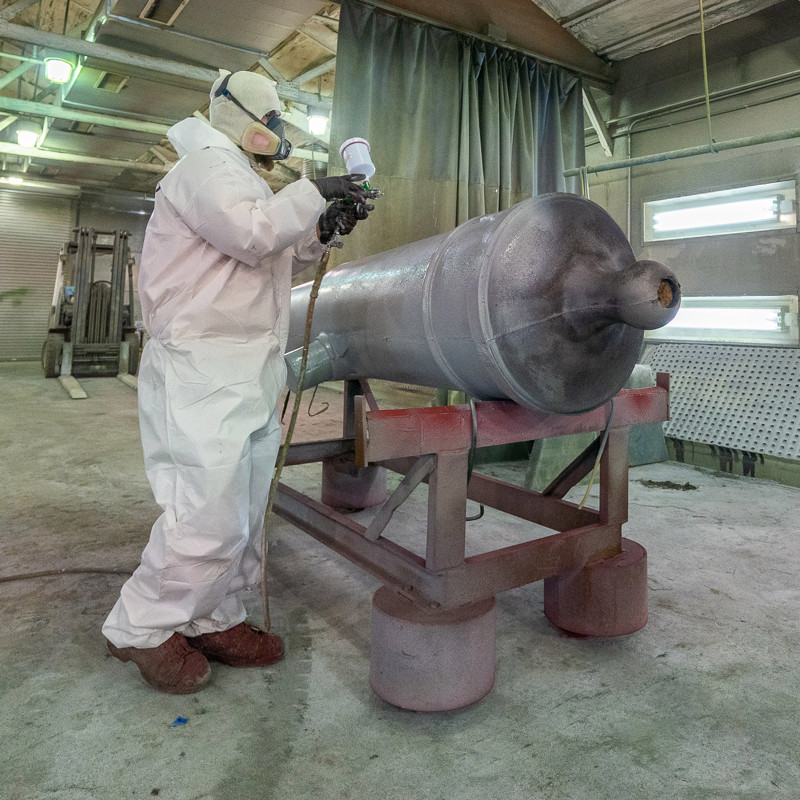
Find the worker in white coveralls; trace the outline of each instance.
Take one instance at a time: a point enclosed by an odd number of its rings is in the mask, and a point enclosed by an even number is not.
[[[356,175],[297,181],[274,194],[254,167],[270,167],[289,154],[274,83],[255,72],[222,73],[211,89],[210,125],[193,117],[177,123],[167,134],[181,159],[159,183],[142,253],[138,292],[148,336],[138,377],[140,423],[146,469],[156,501],[165,510],[154,525],[140,565],[125,585],[103,628],[112,655],[136,663],[146,681],[162,691],[179,694],[197,691],[210,678],[209,659],[233,666],[263,666],[281,659],[285,650],[281,637],[246,626],[241,590],[258,582],[261,534],[269,486],[281,438],[276,406],[286,378],[283,355],[288,333],[291,274],[317,261],[335,233],[349,233],[371,207],[363,205],[364,193]]]

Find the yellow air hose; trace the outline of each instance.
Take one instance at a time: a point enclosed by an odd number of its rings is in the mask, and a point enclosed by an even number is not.
[[[300,407],[307,364],[314,308],[322,279],[325,274],[330,258],[331,248],[328,247],[319,262],[310,293],[306,321],[301,362],[299,371],[298,384],[289,425],[284,442],[279,452],[274,471],[269,493],[262,531],[261,552],[261,595],[264,612],[264,631],[270,631],[271,625],[267,570],[268,527],[278,489],[280,477],[287,457]]]

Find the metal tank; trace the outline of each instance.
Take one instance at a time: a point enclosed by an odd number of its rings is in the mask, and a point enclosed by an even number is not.
[[[367,377],[460,390],[479,400],[507,398],[527,407],[549,413],[578,414],[602,405],[621,389],[635,365],[645,330],[664,326],[678,311],[681,287],[672,271],[655,261],[637,261],[623,231],[601,207],[577,195],[554,193],[531,198],[501,212],[472,219],[450,232],[343,265],[324,276],[315,308],[305,388],[329,380]],[[288,364],[290,388],[296,389],[311,284],[292,290]]]

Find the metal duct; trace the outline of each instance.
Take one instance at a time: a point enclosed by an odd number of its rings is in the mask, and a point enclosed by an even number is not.
[[[621,389],[636,362],[645,329],[661,327],[676,315],[680,301],[680,286],[672,271],[654,261],[637,261],[623,232],[601,207],[576,195],[552,193],[529,199],[505,211],[470,220],[453,231],[345,265],[325,275],[316,305],[305,387],[327,380],[368,377],[461,390],[478,399],[508,398],[533,409],[560,414],[581,413],[603,404]],[[292,291],[288,364],[290,388],[296,387],[310,283]]]

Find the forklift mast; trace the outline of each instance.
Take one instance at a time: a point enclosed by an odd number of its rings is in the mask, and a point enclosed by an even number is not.
[[[134,325],[133,261],[128,244],[129,233],[125,231],[96,231],[90,227],[73,230],[73,237],[61,250],[47,337],[43,348],[42,363],[46,377],[72,375],[76,377],[115,376],[123,373],[134,375],[138,364],[140,341]]]

